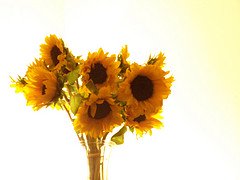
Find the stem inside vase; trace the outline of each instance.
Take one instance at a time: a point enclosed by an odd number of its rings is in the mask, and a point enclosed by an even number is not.
[[[88,179],[86,180],[108,180],[108,168],[109,158],[111,151],[112,146],[116,143],[112,142],[108,142],[101,140],[86,139],[82,141],[81,142],[81,143],[84,148],[86,155],[88,170]]]

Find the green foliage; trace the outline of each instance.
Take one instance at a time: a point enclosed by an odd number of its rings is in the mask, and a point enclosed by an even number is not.
[[[77,79],[78,79],[79,75],[79,68],[76,68],[76,69],[72,71],[67,74],[67,79],[70,85],[74,84]]]
[[[98,90],[96,86],[95,85],[91,79],[86,85],[86,86],[90,91],[91,92],[95,94],[98,94]]]
[[[70,93],[70,95],[74,93],[76,93],[74,94],[78,93],[78,88],[76,86],[72,85],[66,85],[67,88],[69,93]]]
[[[82,102],[82,98],[80,94],[74,94],[76,95],[72,95],[70,99],[70,106],[71,110],[74,115],[77,113],[79,107]]]
[[[116,134],[112,136],[111,140],[117,144],[118,145],[125,143],[124,142],[124,135],[127,130],[127,127],[125,126],[123,126]]]
[[[134,127],[129,127],[129,129],[133,134],[134,132]]]
[[[120,74],[124,74],[129,67],[130,65],[128,63],[124,63],[123,59],[122,54],[120,54],[117,56],[117,60],[120,62],[120,66],[119,66],[121,70],[120,73]]]

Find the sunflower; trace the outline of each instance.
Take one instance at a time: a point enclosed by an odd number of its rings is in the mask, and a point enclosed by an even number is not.
[[[159,129],[159,128],[163,127],[163,123],[159,120],[153,117],[154,114],[150,113],[143,113],[137,114],[132,111],[131,111],[127,113],[127,119],[125,123],[125,125],[129,127],[134,129],[137,136],[138,136],[142,137],[144,133],[145,134],[147,133],[151,134],[153,128]],[[160,118],[162,118],[161,115]]]
[[[58,89],[58,84],[56,75],[52,72],[50,72],[43,67],[33,64],[33,65],[29,67],[26,76],[27,76],[26,83],[27,83],[24,87],[24,94],[27,100],[27,105],[32,106],[34,110],[39,110],[41,107],[50,105],[54,100],[57,95]]]
[[[173,81],[173,77],[165,78],[165,76],[169,73],[162,70],[160,66],[154,65],[147,65],[143,66],[133,63],[127,71],[125,75],[125,79],[120,85],[118,96],[119,101],[126,101],[127,105],[133,107],[135,111],[154,112],[158,111],[162,107],[163,99],[166,99],[170,93],[170,88]]]
[[[87,84],[90,80],[95,84],[95,86],[99,88],[105,86],[109,86],[112,88],[116,88],[116,83],[118,80],[118,76],[117,76],[120,71],[119,66],[120,62],[116,62],[115,59],[116,59],[115,55],[108,56],[108,53],[104,53],[104,52],[101,48],[96,52],[92,53],[88,52],[88,56],[86,61],[82,61],[81,71],[82,75],[82,80],[83,84]]]
[[[92,94],[91,95],[89,99],[84,105],[80,107],[76,115],[76,118],[73,123],[75,131],[78,133],[84,133],[94,138],[100,138],[104,136],[107,132],[111,132],[113,128],[120,125],[123,121],[120,114],[120,108],[115,104],[113,99],[111,98],[110,89],[109,87],[104,87],[99,90],[99,91],[98,95]]]
[[[49,69],[54,70],[60,70],[61,68],[66,62],[65,60],[66,56],[64,45],[64,44],[61,38],[60,40],[56,35],[49,35],[51,36],[47,36],[45,39],[46,44],[44,44],[40,45],[40,49],[41,55]]]

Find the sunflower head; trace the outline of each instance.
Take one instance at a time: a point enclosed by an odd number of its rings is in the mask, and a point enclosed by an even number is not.
[[[36,67],[31,66],[28,70],[26,76],[26,83],[27,83],[24,87],[24,94],[27,100],[27,105],[32,106],[34,110],[38,110],[44,106],[47,106],[51,104],[55,101],[57,96],[59,96],[59,91],[58,87],[59,87],[56,75],[52,72],[51,72],[40,66],[36,66]]]
[[[79,133],[84,133],[94,138],[103,137],[107,132],[111,132],[113,128],[120,125],[123,121],[120,114],[120,110],[118,106],[115,104],[113,99],[111,98],[110,89],[109,87],[102,87],[99,92],[98,95],[95,94],[91,94],[89,100],[85,102],[85,104],[81,107],[79,109],[77,113],[77,118],[75,119],[73,124],[76,132]]]
[[[44,59],[45,63],[49,69],[54,70],[60,70],[63,65],[65,64],[66,52],[65,53],[66,49],[64,46],[64,43],[62,39],[60,39],[55,35],[50,35],[45,38],[45,42],[47,43],[41,45],[40,47],[40,51],[42,56],[42,59]]]
[[[100,48],[97,52],[91,53],[89,52],[88,56],[86,61],[83,61],[81,68],[82,78],[83,84],[87,84],[90,80],[91,81],[95,84],[94,85],[100,88],[104,86],[109,86],[113,88],[115,88],[118,80],[118,76],[117,76],[120,71],[119,66],[119,62],[114,61],[116,59],[115,55],[108,56],[108,53],[104,53],[104,51]]]
[[[142,112],[143,113],[138,114],[135,112],[130,110],[130,111],[127,112],[127,115],[126,126],[129,126],[134,132],[135,130],[136,135],[141,137],[145,134],[149,133],[151,136],[152,132],[152,129],[155,128],[159,129],[159,128],[163,127],[163,123],[160,120],[153,117],[154,114],[150,113],[146,113]]]
[[[130,88],[133,96],[137,101],[144,101],[152,97],[153,95],[153,91],[154,85],[152,80],[147,76],[143,74],[139,74],[134,78],[133,79],[130,84]]]
[[[128,106],[134,107],[136,111],[155,112],[162,107],[163,99],[167,98],[171,91],[170,90],[171,84],[173,80],[172,78],[165,78],[166,73],[157,65],[147,65],[143,66],[133,63],[128,70],[125,75],[125,80],[120,85],[118,95],[118,99],[122,101],[126,101]]]

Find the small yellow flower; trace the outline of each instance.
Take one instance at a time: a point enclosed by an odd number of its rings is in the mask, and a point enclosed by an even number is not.
[[[52,72],[50,72],[44,68],[40,66],[30,66],[30,67],[27,72],[26,77],[27,75],[26,83],[28,83],[24,87],[24,94],[26,98],[27,102],[27,105],[32,106],[33,110],[38,110],[44,106],[47,106],[51,104],[56,96],[58,91],[58,84],[56,75]]]
[[[79,133],[84,133],[94,138],[103,137],[107,132],[111,132],[112,131],[114,127],[121,125],[123,121],[120,114],[120,108],[115,104],[113,99],[111,98],[110,89],[109,87],[104,87],[99,90],[99,91],[98,95],[92,94],[91,95],[89,99],[84,105],[80,107],[76,115],[76,118],[73,123],[76,132]]]
[[[64,45],[64,44],[61,38],[60,40],[56,35],[49,35],[51,36],[47,36],[45,39],[46,44],[44,44],[40,45],[40,50],[42,58],[49,69],[54,70],[60,70],[61,68],[66,62],[65,60],[66,56]]]
[[[10,87],[15,88],[15,92],[18,93],[22,93],[25,85],[26,85],[26,81],[25,78],[23,78],[19,76],[17,80],[15,80],[12,78],[11,77],[12,83],[10,86]]]
[[[120,71],[119,67],[119,63],[114,60],[116,59],[115,55],[108,56],[108,53],[104,53],[104,51],[100,48],[97,52],[91,53],[89,52],[88,56],[86,61],[82,61],[82,64],[81,69],[83,85],[87,84],[90,80],[92,80],[96,87],[100,88],[104,86],[109,86],[113,89],[115,89],[117,85],[118,80],[118,76],[117,76]]]
[[[166,99],[171,92],[170,88],[173,81],[173,77],[165,78],[165,76],[169,73],[162,70],[160,66],[154,65],[149,65],[143,66],[133,63],[130,67],[130,69],[126,72],[125,77],[125,81],[120,84],[120,88],[118,94],[118,99],[122,101],[126,101],[128,106],[134,107],[136,111],[156,112],[158,110],[162,107],[163,99]]]

